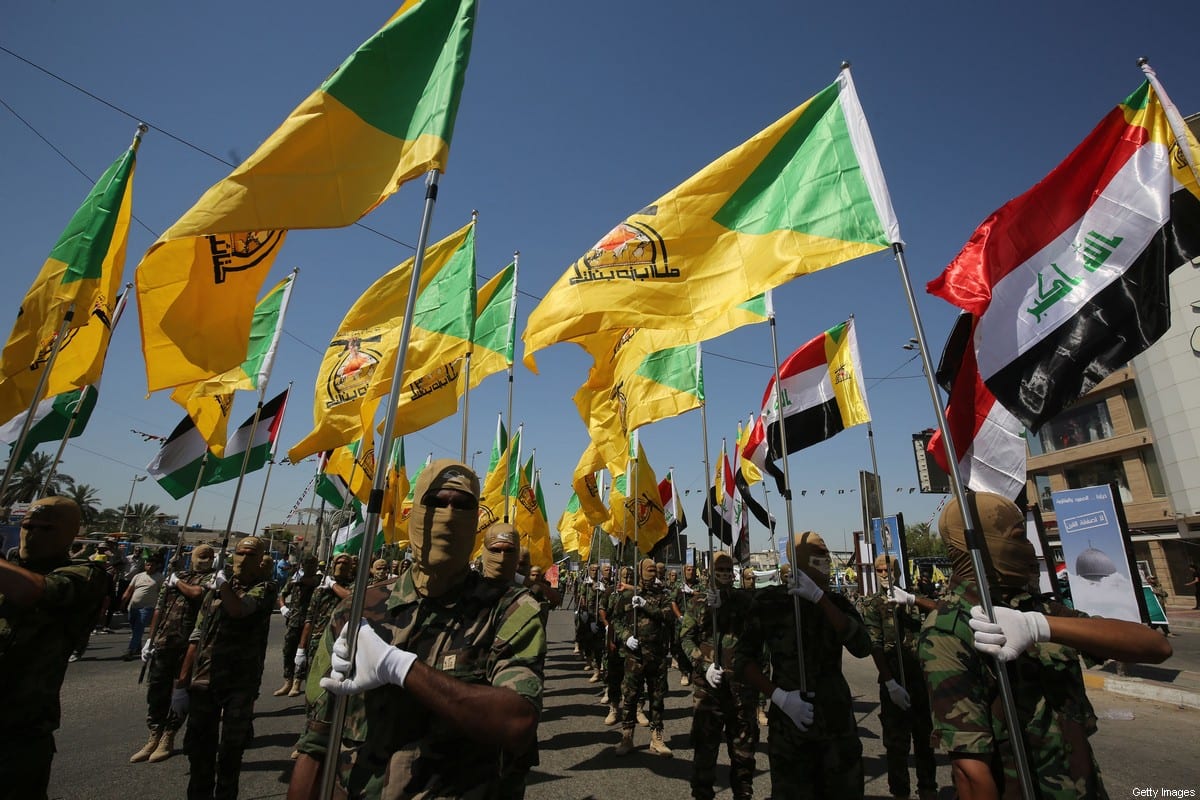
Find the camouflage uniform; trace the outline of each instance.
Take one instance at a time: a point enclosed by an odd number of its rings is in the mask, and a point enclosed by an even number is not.
[[[537,603],[522,587],[498,585],[471,571],[462,586],[445,598],[422,598],[416,593],[410,572],[400,576],[393,585],[368,588],[363,613],[378,635],[415,654],[422,662],[459,680],[514,690],[540,711],[546,643]],[[506,766],[501,748],[472,742],[467,747],[463,733],[440,719],[401,688],[389,685],[348,697],[338,774],[339,797],[418,800],[493,797],[499,779]],[[309,686],[317,711],[298,743],[299,752],[324,760],[335,699],[310,680]],[[328,674],[332,644],[349,617],[348,601],[336,610],[313,666],[313,674]]]
[[[870,640],[860,618],[849,601],[834,593],[825,595],[850,621],[845,637],[839,638],[819,607],[805,601],[800,602],[801,625],[809,701],[814,704],[815,719],[804,733],[773,703],[768,714],[768,750],[773,800],[791,800],[795,798],[863,798],[864,788],[862,749],[853,712],[851,693],[841,669],[842,648],[861,659],[870,653]],[[747,625],[735,653],[735,671],[743,675],[746,663],[761,660],[764,646],[769,654],[773,683],[786,691],[800,688],[793,599],[783,586],[770,586],[756,591]]]
[[[0,795],[33,800],[45,799],[55,747],[52,733],[59,727],[61,714],[59,694],[71,653],[78,640],[91,628],[110,589],[110,579],[101,564],[70,561],[65,557],[41,562],[17,561],[19,566],[43,576],[46,589],[33,607],[17,607],[0,594],[0,686],[4,687],[5,700],[0,706]]]
[[[721,636],[717,652],[713,653],[713,614],[702,591],[689,596],[680,634],[681,648],[692,666],[693,712],[691,739],[695,752],[691,784],[693,797],[699,800],[711,800],[714,796],[715,768],[722,737],[726,743],[731,763],[730,780],[733,797],[738,800],[752,797],[756,747],[759,739],[759,729],[755,718],[757,692],[745,683],[734,669],[734,654],[751,610],[751,598],[739,591],[722,591],[722,605],[717,609],[716,623]],[[718,687],[709,686],[706,676],[707,667],[715,662],[724,672]]]
[[[609,706],[620,706],[622,698],[622,686],[625,674],[625,652],[621,643],[615,640],[616,628],[612,623],[616,613],[615,600],[621,595],[615,591],[616,580],[612,586],[607,587],[601,598],[601,607],[604,611],[605,617],[611,623],[605,628],[601,622],[603,636],[606,685],[608,694]]]
[[[667,656],[667,628],[673,624],[674,616],[667,597],[660,586],[640,586],[636,592],[646,600],[646,606],[635,610],[630,602],[636,591],[629,588],[615,594],[611,601],[613,613],[610,617],[618,650],[625,652],[624,673],[621,689],[622,704],[621,719],[623,726],[628,729],[635,725],[637,708],[644,684],[646,691],[647,709],[651,730],[663,731],[663,714],[667,685],[664,663]],[[639,647],[637,653],[630,653],[623,644],[631,635],[638,639]]]
[[[241,587],[235,579],[228,584],[243,602],[253,606],[244,617],[234,617],[223,610],[219,591],[211,589],[205,593],[189,642],[197,647],[190,683],[190,703],[185,743],[191,765],[187,798],[236,798],[243,753],[250,740],[254,701],[257,697],[262,676],[266,637],[271,614],[276,607],[277,587],[273,581],[262,581],[247,588]]]
[[[906,796],[911,790],[908,769],[908,755],[911,743],[915,756],[918,790],[936,792],[936,767],[934,751],[930,740],[932,729],[928,694],[916,649],[916,638],[921,626],[921,613],[915,608],[900,608],[888,600],[886,592],[881,591],[866,598],[862,604],[862,616],[873,648],[881,651],[894,679],[899,682],[903,663],[904,686],[909,695],[911,706],[905,710],[896,705],[885,687],[880,684],[880,716],[883,743],[886,749],[889,789],[894,796]],[[902,625],[902,643],[898,646],[897,617]]]
[[[698,591],[700,597],[704,594],[698,578],[689,583],[682,577],[672,591],[672,600],[682,613],[686,615],[688,606]],[[680,629],[679,635],[676,639],[676,648],[675,655],[679,668],[682,673],[690,675],[693,670],[693,665],[682,642],[682,633]],[[680,618],[676,624],[681,627],[684,619]]]
[[[170,703],[173,686],[181,666],[203,597],[191,600],[177,589],[163,585],[155,610],[158,620],[151,643],[154,655],[147,669],[147,725],[152,732],[178,731],[184,719],[170,714]],[[191,570],[177,571],[178,583],[198,585],[210,580],[214,573]]]
[[[934,729],[933,740],[953,755],[980,757],[988,761],[1001,797],[1020,798],[1021,791],[1008,742],[1010,737],[995,673],[996,661],[975,651],[969,620],[976,584],[953,581],[923,625],[918,650],[929,688]],[[1033,644],[1034,654],[1022,654],[1008,668],[1029,762],[1039,797],[1045,800],[1065,800],[1069,798],[1108,798],[1088,739],[1097,729],[1096,718],[1085,690],[1077,651],[1055,643]],[[1055,602],[1044,602],[1021,592],[1004,603],[1022,611],[1039,611],[1052,616],[1086,616]]]
[[[604,593],[597,589],[597,583],[601,580],[597,578],[596,582],[585,584],[581,599],[583,603],[582,609],[587,615],[587,621],[584,626],[583,635],[583,646],[582,650],[587,660],[597,669],[601,671],[603,677],[605,657],[605,630],[599,616],[599,610],[604,607],[602,600]],[[599,630],[593,634],[589,625],[593,622],[597,623]]]
[[[295,665],[295,656],[307,618],[309,608],[317,586],[317,579],[315,575],[305,575],[302,579],[290,581],[283,590],[282,599],[284,605],[288,607],[290,613],[287,618],[282,653],[285,681],[305,677],[302,670],[298,675]]]

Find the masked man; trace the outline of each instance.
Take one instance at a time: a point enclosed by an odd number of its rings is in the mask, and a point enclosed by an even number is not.
[[[64,497],[47,497],[33,503],[21,521],[19,556],[15,562],[0,560],[0,681],[4,698],[0,710],[0,796],[43,800],[47,794],[54,748],[53,733],[60,724],[59,693],[73,648],[95,621],[103,602],[110,592],[110,577],[97,562],[70,563],[68,556],[72,540],[78,534],[81,516],[76,502]]]
[[[258,537],[246,537],[238,542],[233,555],[229,578],[223,570],[217,572],[203,599],[172,696],[171,709],[177,716],[189,715],[185,741],[190,767],[187,800],[236,798],[243,754],[250,737],[254,703],[260,687],[269,619],[276,605],[277,589],[264,562],[266,543]]]
[[[672,608],[677,620],[677,626],[681,626],[686,611],[697,590],[703,594],[703,587],[699,584],[694,565],[684,565],[683,570],[683,580],[674,585],[673,589],[669,582],[668,591],[672,604]],[[675,656],[678,668],[681,674],[680,684],[686,686],[690,684],[693,666],[678,636],[676,640]]]
[[[375,560],[372,564],[370,572],[370,578],[372,583],[376,583],[384,581],[389,578],[388,562],[383,558]]]
[[[280,611],[285,621],[285,631],[282,652],[284,675],[283,685],[274,692],[273,696],[297,696],[301,694],[305,675],[303,665],[297,670],[296,657],[303,633],[311,600],[322,579],[317,574],[317,559],[314,554],[302,558],[300,569],[285,586],[280,595]]]
[[[794,535],[795,564],[790,586],[771,586],[756,591],[749,621],[735,652],[735,667],[754,688],[772,699],[768,720],[768,749],[773,799],[862,798],[864,791],[862,748],[852,707],[852,696],[841,667],[843,648],[858,659],[870,653],[870,640],[857,612],[843,596],[827,592],[831,563],[829,552],[822,538],[813,531]],[[765,677],[762,663],[764,646],[769,660],[772,678]],[[797,643],[797,612],[802,640]],[[802,676],[807,688],[801,690]]]
[[[298,744],[301,754],[291,779],[290,798],[316,798],[320,769],[327,752],[335,694],[348,695],[335,790],[350,798],[493,797],[502,775],[531,746],[540,712],[546,643],[537,603],[524,589],[485,578],[469,567],[476,536],[479,480],[465,464],[440,459],[424,469],[415,484],[409,526],[413,565],[390,586],[373,586],[366,591],[363,620],[350,620],[348,602],[337,609],[312,668],[327,672],[314,716]],[[355,659],[351,663],[346,635],[351,626],[358,626]]]
[[[1107,797],[1088,738],[1098,727],[1084,685],[1079,660],[1081,654],[1092,664],[1110,658],[1125,662],[1160,663],[1173,653],[1165,637],[1143,625],[1119,620],[1092,618],[1056,602],[1045,602],[1035,595],[1039,580],[1037,556],[1026,534],[1024,514],[1015,503],[997,494],[975,493],[976,519],[983,537],[985,572],[992,596],[995,622],[989,621],[981,606],[975,569],[967,549],[964,516],[956,498],[948,502],[939,519],[939,531],[948,549],[954,572],[947,591],[924,623],[918,650],[930,692],[935,744],[949,752],[954,782],[960,799],[1022,796],[1010,743],[1012,735],[1022,736],[1037,796],[1050,799]],[[1015,726],[1004,717],[995,670],[1013,661],[1007,670],[1020,719]]]
[[[633,736],[639,700],[645,690],[651,734],[650,753],[670,758],[674,754],[665,743],[663,731],[663,709],[667,686],[664,662],[667,657],[667,628],[675,623],[669,600],[657,582],[657,568],[654,561],[647,558],[640,561],[638,586],[621,591],[613,600],[613,623],[616,645],[625,651],[625,673],[622,685],[622,738],[615,751],[620,757],[633,751]]]
[[[130,757],[130,763],[146,761],[159,762],[172,756],[176,735],[184,719],[170,713],[171,696],[175,680],[179,672],[204,594],[213,577],[214,549],[208,545],[200,545],[193,550],[191,568],[173,572],[164,580],[145,645],[142,650],[142,660],[148,664],[146,671],[149,738],[144,746]]]
[[[498,522],[491,525],[485,532],[482,556],[482,573],[485,578],[499,581],[505,585],[515,583],[519,559],[519,539],[515,528],[509,523]]]
[[[691,739],[695,752],[691,782],[692,796],[698,800],[711,800],[715,797],[714,786],[716,762],[721,741],[727,742],[730,761],[730,784],[734,800],[746,800],[753,796],[754,755],[760,733],[755,719],[757,694],[734,669],[734,656],[753,602],[748,594],[733,590],[733,562],[729,554],[720,551],[713,558],[713,587],[709,594],[694,591],[687,605],[680,636],[681,645],[693,667],[693,716]],[[718,638],[714,641],[714,626]]]
[[[865,599],[862,604],[862,616],[871,641],[871,653],[878,671],[880,687],[880,717],[883,743],[886,751],[889,790],[894,797],[909,797],[911,789],[908,766],[910,746],[915,753],[918,792],[920,800],[936,800],[937,792],[935,755],[930,741],[932,729],[928,695],[916,650],[916,638],[921,628],[922,614],[914,605],[894,602],[894,592],[905,598],[910,596],[896,584],[900,575],[899,560],[881,554],[875,559],[874,566],[879,591]],[[933,609],[932,601],[924,601],[926,611]]]

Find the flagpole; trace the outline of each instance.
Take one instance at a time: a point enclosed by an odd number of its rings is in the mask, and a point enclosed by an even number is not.
[[[252,532],[257,532],[265,497],[276,455],[278,438],[272,444],[270,456],[268,462],[268,467],[260,497],[260,502],[257,510]],[[283,410],[281,409],[279,425],[282,425],[282,416],[286,408],[286,402]],[[288,389],[290,398],[290,392],[293,382],[289,382]]]
[[[769,304],[768,317],[774,364],[774,405],[777,415],[781,454],[784,470],[784,486],[783,495],[785,503],[790,557],[793,570],[800,570],[796,547],[787,441],[783,407],[781,395],[781,372],[777,338],[777,327],[773,304]],[[799,690],[807,693],[807,679],[802,636],[801,613],[801,601],[799,596],[792,595],[799,671]],[[770,453],[770,445],[768,436],[768,456]]]
[[[217,566],[218,571],[223,568],[229,543],[234,518],[251,452],[262,409],[266,386],[264,385],[260,390],[258,403],[252,421],[240,471],[224,535]],[[251,536],[257,533],[252,531]]]
[[[509,480],[511,476],[512,464],[511,448],[506,446],[505,451],[504,503],[503,522],[510,523],[510,491]],[[518,427],[517,435],[516,466],[518,473],[516,480],[516,484],[519,492],[520,478],[519,472],[521,468],[520,462],[521,448],[523,444],[523,422]]]
[[[1159,98],[1164,110],[1166,118],[1178,145],[1181,157],[1198,183],[1200,183],[1200,171],[1192,159],[1196,154],[1190,153],[1190,148],[1186,146],[1187,142],[1186,130],[1187,126],[1177,108],[1170,99],[1152,67],[1148,64],[1148,59],[1142,57],[1137,60],[1137,64],[1144,74]]]
[[[955,446],[938,391],[934,369],[928,353],[928,346],[905,258],[903,243],[894,241],[892,248],[899,271],[917,340],[917,345],[946,457],[952,493],[959,506],[965,525],[965,540],[979,589],[980,603],[989,621],[994,623],[996,618],[982,554],[983,538],[977,524],[974,501],[969,503],[960,473]],[[1036,798],[1014,695],[1006,665],[998,660],[996,673],[1009,729],[1015,763],[1021,783],[1023,795],[1027,800]]]
[[[184,539],[194,507],[197,494],[202,485],[205,469],[211,452],[206,448],[201,460],[201,463],[188,507],[180,533],[176,548],[176,554],[178,554],[184,544]],[[170,564],[170,558],[164,562],[164,567]]]
[[[514,386],[514,365],[510,363],[507,370],[507,430],[512,431],[512,425]],[[514,251],[514,274],[513,297],[510,306],[510,337],[515,329],[517,282],[519,263],[519,251]],[[504,521],[508,522],[508,488],[505,484],[504,493],[505,498],[504,513]],[[508,464],[506,459],[505,483],[508,479]],[[509,450],[506,445],[505,452]]]
[[[674,467],[670,466],[668,471],[672,494],[672,513],[676,523],[676,551],[682,562],[683,558],[682,547],[682,529],[680,524],[681,510],[674,474]]]
[[[10,451],[11,455],[8,461],[3,478],[0,482],[0,498],[5,498],[11,481],[16,469],[17,457],[22,453],[29,431],[32,426],[35,411],[45,392],[51,370],[64,342],[65,336],[73,320],[75,311],[75,303],[72,302],[65,312],[49,355],[42,371],[30,405],[21,428],[20,434],[14,447]]]
[[[393,438],[397,413],[397,393],[401,390],[407,351],[411,337],[412,321],[432,216],[438,193],[440,171],[435,168],[427,173],[425,200],[415,252],[409,291],[402,323],[381,441],[387,444]],[[383,503],[385,470],[376,469],[369,498],[364,534],[359,550],[359,574],[355,582],[348,623],[345,630],[350,662],[353,663],[357,646],[358,622],[362,616],[370,562],[370,557]],[[335,701],[319,796],[325,800],[332,798],[340,754],[341,739],[345,722],[347,699],[345,695],[337,695]]]
[[[890,600],[893,585],[891,548],[889,541],[890,537],[882,537],[882,528],[886,523],[887,516],[884,509],[884,497],[881,478],[878,467],[872,422],[868,419],[867,426],[867,435],[871,457],[873,478],[879,501],[881,535],[887,567],[887,575],[886,582]],[[898,679],[901,686],[907,686],[903,656],[903,629],[901,625],[901,612],[898,605],[893,604],[892,613],[897,635],[897,649]]]
[[[708,492],[713,491],[713,482],[711,478],[710,457],[708,448],[707,413],[707,402],[703,400],[700,404],[701,416],[703,453],[706,485],[705,494],[705,503],[709,503]],[[707,529],[708,543],[708,583],[711,588],[716,588],[715,576],[713,572],[714,562],[713,539],[712,533],[715,508],[709,508]],[[712,615],[714,644],[719,641],[719,634],[717,617],[714,612]]]

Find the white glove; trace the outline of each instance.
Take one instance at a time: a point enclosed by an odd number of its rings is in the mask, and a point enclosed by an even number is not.
[[[910,696],[906,689],[902,686],[894,679],[890,679],[883,684],[892,702],[897,706],[903,710],[908,710],[911,706],[911,701]]]
[[[599,625],[595,622],[590,622],[590,630],[592,634],[598,633],[599,629]]]
[[[715,609],[719,608],[722,603],[721,597],[719,592],[715,590],[710,590],[706,592],[706,603],[710,608]]]
[[[219,590],[224,584],[228,583],[228,579],[223,569],[214,574],[212,582],[212,588],[215,590]]]
[[[792,587],[787,591],[791,595],[800,597],[803,599],[814,604],[818,603],[825,593],[803,570],[794,570],[792,578]]]
[[[632,652],[637,652],[640,645],[639,640],[635,637],[631,635],[626,639],[625,644],[627,649]]]
[[[681,593],[690,595],[693,594],[695,590],[688,584],[684,583],[681,587]]]
[[[908,592],[897,586],[893,586],[890,592],[889,599],[898,605],[902,605],[911,606],[915,604],[916,600],[916,596]]]
[[[607,587],[602,581],[596,584],[596,591],[601,592],[606,591]]]
[[[307,657],[306,650],[298,648],[294,657],[294,665],[297,670],[302,670],[305,668],[307,661]]]
[[[291,613],[291,609],[286,605],[281,605],[280,610],[281,616],[286,620]]]
[[[1034,643],[1050,641],[1050,627],[1044,614],[1034,611],[1024,612],[1001,606],[993,607],[996,623],[989,622],[982,606],[972,606],[970,626],[974,631],[974,645],[979,652],[993,656],[1002,662],[1014,660]]]
[[[148,640],[143,645],[141,651],[141,660],[144,662],[149,662],[151,654],[153,649],[150,641]]]
[[[803,699],[799,690],[785,691],[780,688],[776,688],[771,696],[772,703],[791,719],[800,731],[807,731],[814,719],[814,706]]]
[[[632,607],[636,609],[643,608],[647,605],[647,601],[641,596],[636,594],[632,596],[630,603]]]
[[[181,718],[186,716],[189,706],[190,701],[189,690],[186,688],[176,688],[172,691],[170,703],[170,713],[175,716]]]
[[[706,680],[711,687],[718,687],[723,679],[723,670],[715,664],[710,664],[705,673]]]
[[[179,581],[179,577],[177,573],[173,572],[167,577],[165,584],[167,588],[174,588]]]
[[[403,687],[410,669],[417,658],[415,654],[389,644],[379,637],[364,619],[360,624],[354,662],[349,661],[348,626],[344,627],[333,647],[330,676],[320,680],[320,686],[331,693],[340,695],[357,694],[387,684]],[[352,667],[354,672],[354,678],[348,677]]]
[[[590,577],[588,577],[583,580],[584,585],[589,585],[594,583],[593,579]]]
[[[327,575],[323,580],[319,586],[320,589],[328,589],[332,587],[335,582],[331,575]]]

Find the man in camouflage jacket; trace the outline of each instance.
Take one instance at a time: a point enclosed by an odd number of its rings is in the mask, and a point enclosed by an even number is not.
[[[531,745],[541,707],[545,638],[538,602],[523,588],[484,578],[469,568],[477,524],[479,480],[465,464],[439,459],[424,469],[414,488],[414,506],[408,522],[414,564],[391,585],[368,588],[362,621],[349,620],[349,603],[343,603],[335,613],[312,668],[315,674],[325,673],[316,712],[297,746],[301,754],[292,776],[289,797],[316,798],[321,764],[328,754],[334,694],[347,694],[346,720],[339,747],[336,796],[353,799],[493,798],[503,774]],[[349,660],[347,633],[359,622],[354,662]]]
[[[67,556],[72,540],[78,534],[81,516],[77,504],[66,497],[47,497],[34,502],[21,522],[19,558],[15,563],[0,559],[0,682],[5,698],[0,707],[0,796],[33,800],[46,799],[55,746],[53,734],[61,721],[59,694],[72,650],[94,621],[110,588],[110,579],[101,564],[85,562],[72,563]]]
[[[644,687],[651,733],[650,753],[670,758],[672,752],[665,743],[663,731],[663,709],[667,688],[665,660],[668,656],[668,627],[675,624],[669,598],[656,582],[657,570],[655,562],[647,558],[639,563],[639,586],[622,590],[611,602],[613,613],[609,620],[613,626],[616,645],[625,651],[625,672],[622,684],[622,738],[615,751],[616,755],[626,755],[633,751],[633,734],[639,700]]]
[[[280,611],[285,620],[285,631],[282,650],[284,677],[283,685],[272,694],[275,696],[299,696],[305,676],[305,670],[296,666],[296,656],[308,616],[308,610],[313,596],[321,581],[317,573],[317,559],[315,555],[308,555],[302,560],[300,573],[292,577],[281,591],[280,600]]]
[[[750,617],[752,601],[749,595],[733,590],[733,564],[730,555],[722,552],[714,557],[713,575],[714,587],[710,593],[694,592],[689,595],[680,635],[681,647],[693,669],[693,714],[691,741],[695,751],[691,784],[693,799],[708,800],[714,798],[715,767],[721,741],[727,742],[730,761],[730,783],[734,800],[746,800],[753,796],[754,755],[760,733],[755,719],[757,694],[733,669],[737,644]],[[714,649],[714,616],[718,639]]]

